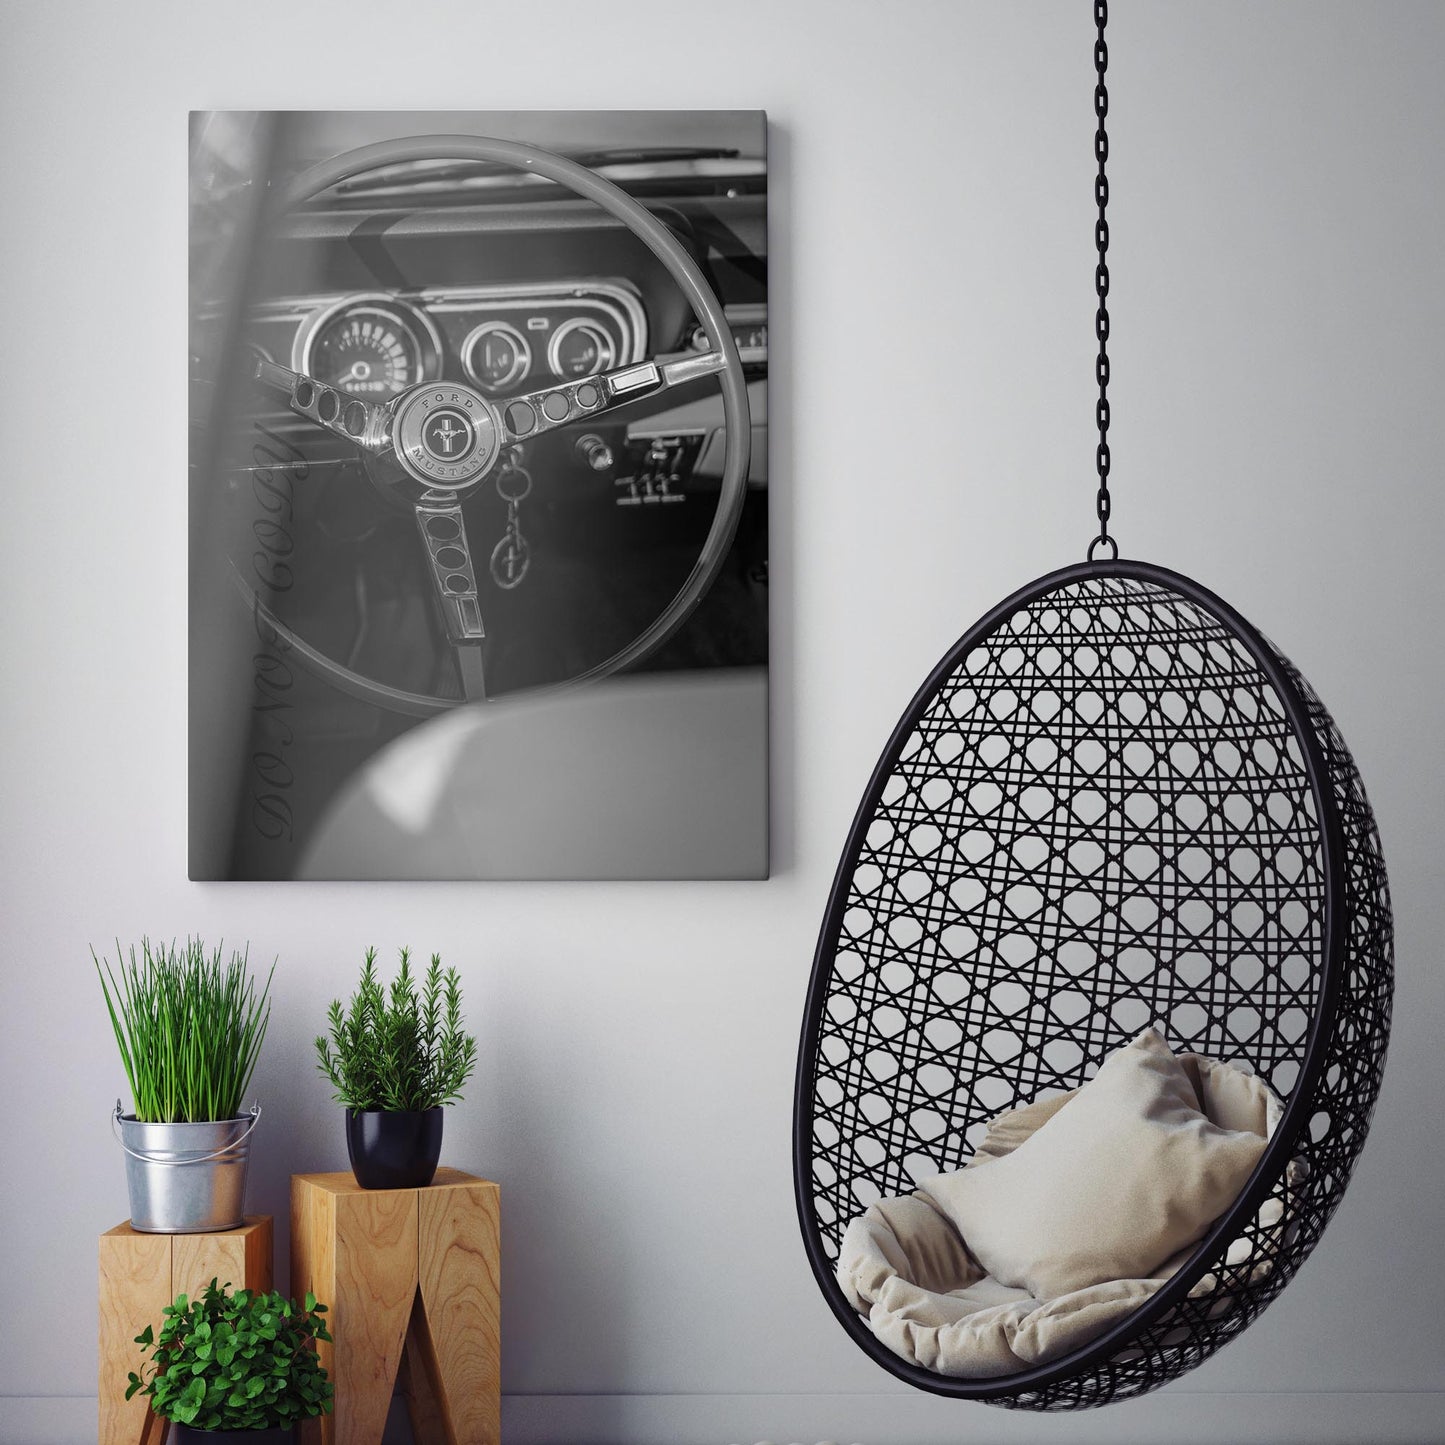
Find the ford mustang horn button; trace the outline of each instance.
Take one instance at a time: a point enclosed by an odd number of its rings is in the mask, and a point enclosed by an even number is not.
[[[475,433],[464,414],[448,409],[438,409],[429,416],[422,426],[422,441],[426,450],[433,458],[443,462],[461,462],[476,443]]]
[[[406,469],[418,480],[436,488],[457,489],[469,486],[485,474],[498,455],[500,431],[491,406],[480,394],[458,384],[421,386],[397,403],[393,432],[397,455]]]

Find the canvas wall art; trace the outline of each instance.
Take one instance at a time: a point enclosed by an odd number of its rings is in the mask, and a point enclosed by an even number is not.
[[[761,112],[216,113],[191,117],[189,856],[192,879],[758,878],[768,873],[767,129]]]

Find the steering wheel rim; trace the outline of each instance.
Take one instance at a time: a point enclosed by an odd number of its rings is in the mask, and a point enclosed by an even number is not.
[[[524,143],[480,136],[435,134],[384,141],[349,150],[306,169],[277,194],[273,220],[342,180],[377,168],[430,159],[462,159],[504,165],[554,181],[614,216],[654,254],[678,285],[724,359],[718,375],[724,410],[725,461],[713,521],[690,573],[664,610],[631,642],[592,668],[559,682],[525,690],[530,696],[569,689],[621,672],[650,656],[681,628],[712,585],[728,554],[745,501],[751,442],[751,420],[742,365],[722,306],[695,262],[669,229],[639,202],[610,181],[564,157]],[[281,620],[237,571],[234,578],[258,619],[284,641],[302,664],[345,694],[403,714],[426,718],[483,698],[448,698],[400,689],[362,675],[320,652]]]

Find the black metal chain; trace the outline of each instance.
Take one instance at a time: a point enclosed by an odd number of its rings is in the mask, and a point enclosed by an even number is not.
[[[1096,452],[1096,464],[1099,482],[1096,503],[1099,532],[1089,545],[1087,556],[1092,561],[1099,546],[1108,546],[1112,557],[1118,557],[1117,543],[1110,535],[1111,498],[1109,492],[1110,452],[1108,441],[1110,409],[1107,391],[1111,368],[1106,345],[1111,331],[1107,301],[1110,281],[1107,260],[1109,233],[1107,214],[1109,188],[1106,167],[1109,146],[1106,125],[1108,110],[1108,94],[1105,80],[1108,58],[1105,30],[1108,13],[1107,0],[1095,0],[1094,11],[1097,32],[1094,53],[1096,76],[1094,107],[1096,116],[1095,151],[1098,167],[1095,185],[1097,215],[1095,235],[1098,258],[1095,274],[1095,288],[1098,301],[1096,316],[1096,334],[1099,346],[1096,369],[1099,392],[1096,411],[1099,440]]]

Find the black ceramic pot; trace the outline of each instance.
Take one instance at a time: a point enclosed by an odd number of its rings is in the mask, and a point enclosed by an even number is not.
[[[295,1437],[294,1427],[289,1426],[279,1426],[255,1430],[229,1430],[211,1431],[176,1423],[171,1426],[170,1445],[294,1445]]]
[[[444,1110],[439,1106],[428,1110],[403,1112],[346,1110],[346,1121],[349,1158],[357,1183],[368,1189],[422,1188],[430,1183],[438,1166],[443,1131]]]

